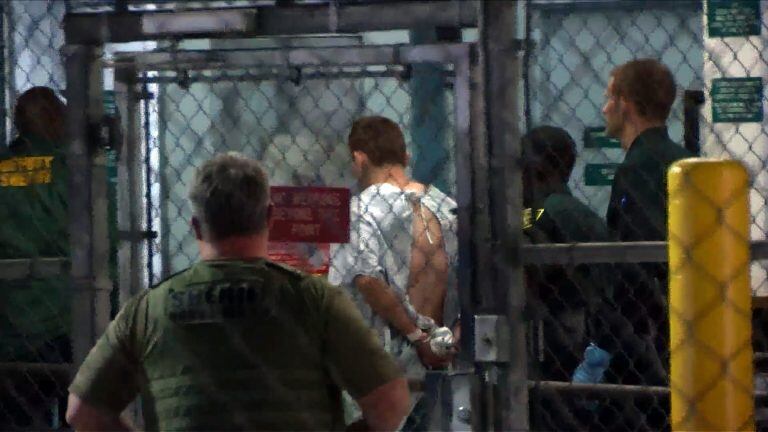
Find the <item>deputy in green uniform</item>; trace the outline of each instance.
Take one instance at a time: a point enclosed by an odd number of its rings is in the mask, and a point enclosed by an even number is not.
[[[603,350],[614,351],[615,339],[603,323],[607,315],[602,310],[610,308],[613,284],[610,265],[603,264],[551,265],[529,265],[525,268],[529,307],[535,319],[536,334],[530,338],[537,343],[534,368],[535,379],[569,381],[589,342],[594,342]],[[564,129],[543,125],[528,132],[522,139],[524,216],[523,226],[526,236],[532,244],[553,243],[600,242],[609,240],[608,230],[602,219],[591,209],[571,194],[567,184],[575,163],[575,142]],[[589,424],[591,413],[584,412],[579,415],[579,405],[564,403],[562,398],[540,397],[538,393],[532,400],[532,417],[536,430],[580,430]]]
[[[66,201],[67,175],[63,144],[65,107],[50,88],[35,87],[22,94],[17,101],[14,118],[19,135],[0,157],[0,259],[52,257],[64,257],[68,256],[67,211]],[[6,320],[3,330],[10,324],[11,332],[3,331],[1,351],[3,358],[18,361],[60,360],[53,354],[43,356],[55,358],[40,359],[40,350],[49,351],[54,350],[51,344],[63,344],[55,340],[67,334],[69,302],[65,298],[66,283],[59,277],[54,279],[44,280],[4,282],[0,295],[3,299],[2,319]]]
[[[345,388],[360,404],[366,426],[374,430],[394,430],[401,424],[410,406],[407,384],[396,364],[375,339],[350,299],[343,292],[320,279],[267,260],[268,220],[272,214],[266,176],[257,162],[234,154],[216,156],[199,170],[190,194],[194,216],[192,222],[203,260],[129,301],[87,357],[71,386],[67,420],[78,430],[124,430],[130,427],[119,419],[119,414],[139,393],[142,397],[145,426],[149,430],[336,430],[344,428],[340,389]]]
[[[64,151],[64,119],[65,105],[49,87],[33,87],[18,97],[14,112],[14,124],[19,135],[8,147],[0,150],[0,259],[68,257],[67,212],[67,172]],[[71,361],[71,350],[68,336],[70,325],[70,302],[66,277],[3,281],[0,291],[0,362],[24,362],[63,363]],[[4,409],[0,411],[0,428],[5,430],[21,427],[49,426],[51,422],[51,398],[60,395],[63,401],[65,393],[47,374],[16,372],[0,390],[0,398]]]

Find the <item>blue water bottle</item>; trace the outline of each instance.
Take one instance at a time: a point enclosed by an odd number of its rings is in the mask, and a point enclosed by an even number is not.
[[[584,351],[584,358],[573,373],[572,380],[573,383],[585,383],[596,384],[602,382],[604,378],[604,374],[610,364],[611,356],[608,352],[600,348],[592,342]]]

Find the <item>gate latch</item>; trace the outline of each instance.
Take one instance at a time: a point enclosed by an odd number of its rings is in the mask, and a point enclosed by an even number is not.
[[[510,331],[508,322],[506,316],[500,315],[475,315],[474,320],[474,356],[476,362],[505,362],[510,360]]]

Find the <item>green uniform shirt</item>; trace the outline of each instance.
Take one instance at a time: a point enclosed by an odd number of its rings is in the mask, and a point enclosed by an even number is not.
[[[614,269],[610,264],[590,264],[568,265],[549,264],[545,265],[526,265],[525,270],[531,305],[538,309],[535,315],[541,319],[544,327],[544,353],[540,372],[544,379],[567,380],[580,361],[587,342],[596,342],[601,348],[611,351],[617,345],[610,325],[618,319],[612,311],[613,307],[612,295],[615,284]],[[526,236],[532,244],[602,242],[611,240],[608,230],[602,219],[591,209],[573,196],[564,184],[551,190],[537,191],[533,194],[540,197],[526,212],[523,225]]]
[[[34,137],[18,137],[5,152],[0,152],[0,236],[0,259],[51,257],[68,257],[67,210],[67,171],[63,148],[46,140]],[[3,281],[0,295],[0,357],[12,361],[38,361],[35,352],[46,342],[68,333],[70,325],[70,305],[66,277],[57,277],[45,280]]]
[[[357,398],[402,375],[394,361],[385,353],[351,301],[341,291],[322,280],[264,260],[201,262],[131,300],[120,312],[85,360],[69,390],[91,405],[115,412],[124,408],[138,393],[142,394],[146,427],[150,430],[332,430],[343,428],[341,387]]]
[[[553,243],[597,242],[609,241],[609,235],[605,224],[597,214],[583,203],[571,195],[570,191],[563,185],[560,189],[552,191],[539,203],[526,211],[528,220],[524,222],[524,232],[532,244]],[[605,272],[601,271],[604,266],[591,264],[574,266],[552,265],[528,265],[527,270],[529,282],[536,286],[537,295],[548,307],[552,313],[563,310],[586,306],[590,300],[595,299],[603,292],[611,289],[610,282],[605,280]]]

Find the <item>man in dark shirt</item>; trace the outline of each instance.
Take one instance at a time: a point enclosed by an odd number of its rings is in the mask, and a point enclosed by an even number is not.
[[[677,92],[673,75],[667,67],[655,59],[640,59],[623,64],[612,71],[606,94],[606,101],[602,111],[606,120],[606,131],[609,136],[619,139],[626,154],[625,159],[616,172],[607,214],[607,225],[616,239],[623,242],[644,241],[663,241],[667,239],[667,213],[666,172],[673,162],[693,155],[670,139],[665,125]],[[667,263],[642,263],[622,265],[619,281],[615,293],[615,299],[622,314],[632,323],[634,334],[646,341],[646,347],[625,346],[621,354],[612,360],[612,369],[618,374],[617,381],[628,384],[666,385],[668,381],[668,360],[669,352],[667,296],[668,268]]]
[[[606,120],[606,131],[609,136],[619,139],[627,155],[615,174],[607,216],[608,226],[621,241],[666,241],[667,206],[666,193],[666,172],[670,165],[677,160],[692,156],[688,151],[671,140],[667,132],[666,123],[676,92],[674,78],[667,67],[655,60],[644,59],[630,62],[616,68],[612,73],[606,93],[606,102],[602,110]]]

